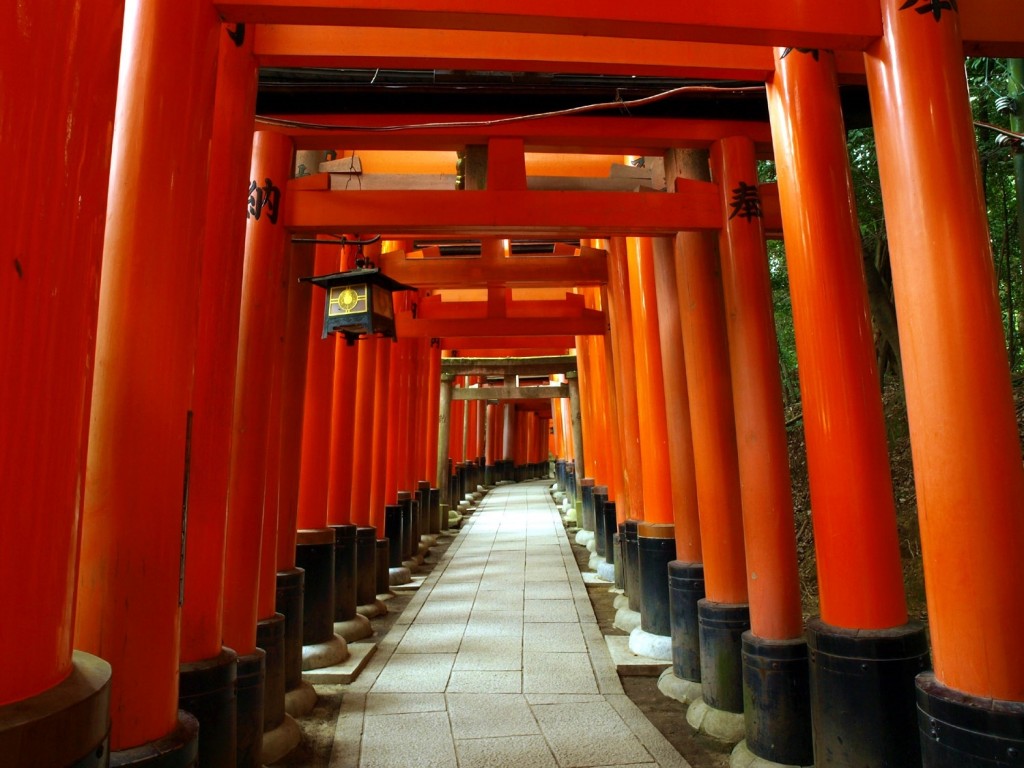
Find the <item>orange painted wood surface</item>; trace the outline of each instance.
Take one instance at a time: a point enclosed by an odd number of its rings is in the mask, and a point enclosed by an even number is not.
[[[161,1],[127,4],[125,12],[99,305],[75,626],[75,646],[108,660],[116,671],[111,686],[111,749],[120,750],[167,736],[177,724],[183,498],[187,414],[190,409],[198,316],[199,273],[208,168],[206,149],[211,142],[220,23],[211,7]],[[96,135],[92,145],[78,147],[81,160],[108,141]],[[188,68],[167,67],[167,62],[183,58],[191,62]],[[167,173],[153,175],[153,161],[157,156]],[[171,227],[174,237],[153,237]],[[96,291],[96,283],[78,289]]]
[[[3,277],[0,282],[0,359],[5,360],[0,395],[7,405],[0,410],[0,531],[0,602],[5,608],[5,627],[0,633],[0,705],[34,696],[64,680],[71,671],[72,625],[86,455],[101,262],[121,34],[121,3],[104,0],[84,15],[76,2],[64,0],[44,5],[6,5],[0,12],[0,28],[7,30],[0,51],[0,71],[12,74],[4,79],[3,112],[11,117],[0,119],[0,161],[7,193]],[[61,147],[61,153],[48,158],[48,172],[41,172],[39,161],[47,153],[39,147]],[[53,88],[53,83],[77,82],[78,88]]]
[[[752,143],[742,138],[729,138],[712,146],[712,171],[722,190],[722,211],[729,211],[719,241],[732,382],[751,623],[751,629],[758,637],[781,640],[800,637],[803,632],[787,436],[785,430],[774,311],[767,253],[761,216],[732,214],[735,190],[756,187],[757,173]]]
[[[775,138],[780,200],[787,245],[787,259],[800,378],[822,619],[838,627],[875,629],[899,626],[907,621],[885,431],[845,135],[831,55],[823,50],[818,58],[795,51],[782,59],[777,51],[777,73],[769,88],[769,104]]]
[[[1024,477],[981,179],[973,146],[974,129],[957,37],[956,15],[944,14],[939,22],[910,13],[900,13],[894,3],[882,2],[886,39],[866,55],[878,146],[878,159],[889,237],[925,572],[934,668],[941,683],[977,696],[1024,701],[1024,677],[1016,641],[1024,627],[1019,605],[1024,583],[1019,564],[1024,538]],[[1007,20],[1016,12],[1006,3]]]

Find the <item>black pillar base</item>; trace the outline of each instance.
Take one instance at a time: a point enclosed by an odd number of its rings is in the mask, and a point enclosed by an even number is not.
[[[704,570],[702,563],[687,563],[676,560],[668,564],[670,625],[672,642],[673,674],[678,678],[697,683],[701,682],[698,603],[705,598]]]
[[[389,565],[390,543],[387,538],[376,539],[375,569],[376,579],[375,591],[377,595],[390,595],[390,572]]]
[[[69,676],[55,686],[27,699],[0,706],[0,763],[11,768],[36,768],[43,765],[68,766],[75,768],[105,768],[109,757],[108,744],[110,725],[109,709],[111,668],[106,661],[87,653],[74,650],[72,661],[73,667]]]
[[[1024,766],[1024,702],[1008,701],[977,697],[954,690],[940,683],[931,672],[924,672],[916,678],[917,710],[924,768],[993,768],[997,766]]]
[[[300,530],[297,535],[296,566],[304,570],[303,624],[303,645],[313,645],[326,642],[333,637],[334,591],[334,578],[335,530],[328,529]]]
[[[599,557],[607,558],[605,546],[605,506],[608,502],[608,490],[607,486],[598,485],[594,487],[593,491],[594,543],[595,546],[594,551]]]
[[[582,478],[581,482],[582,496],[582,520],[579,526],[585,530],[593,532],[595,529],[594,525],[595,521],[594,508],[594,490],[595,484],[593,478]]]
[[[397,502],[401,509],[402,529],[401,550],[403,563],[409,562],[416,553],[413,543],[413,529],[412,496],[410,492],[406,491],[397,491]]]
[[[603,527],[604,533],[604,556],[608,564],[616,564],[616,556],[617,548],[615,540],[617,528],[617,518],[616,503],[613,501],[606,501],[604,505],[604,523]]]
[[[742,637],[743,688],[746,743],[751,753],[765,760],[785,765],[813,765],[813,752],[809,690],[809,664],[807,644],[803,637],[787,640],[773,640],[757,637],[748,631]]]
[[[749,609],[748,604],[730,604],[713,602],[705,598],[698,602],[702,694],[705,702],[714,709],[740,714],[744,712],[742,666],[742,635],[750,628]]]
[[[236,693],[237,747],[235,768],[262,768],[262,752],[264,708],[265,652],[258,647],[253,654],[238,657],[237,662]]]
[[[671,635],[668,576],[668,564],[675,560],[675,551],[674,524],[641,523],[638,527],[638,550],[639,564],[641,629],[646,632],[666,637]],[[603,507],[600,511],[603,517]]]
[[[285,716],[284,642],[285,634],[285,616],[276,612],[272,617],[257,622],[257,646],[265,651],[264,708],[263,731],[270,731],[280,725]]]
[[[639,549],[638,551],[637,530],[640,521],[635,519],[627,519],[624,523],[624,529],[625,537],[622,544],[624,559],[624,588],[628,601],[628,608],[633,611],[639,612],[640,604]]]
[[[199,723],[192,715],[179,709],[177,726],[170,734],[160,739],[128,749],[110,753],[109,766],[113,768],[187,768],[194,768],[197,764]]]
[[[615,588],[624,591],[625,589],[625,569],[623,551],[624,524],[619,526],[620,532],[613,533],[613,544],[616,554],[614,560],[614,564]]]
[[[350,621],[356,614],[357,573],[356,524],[330,525],[335,534],[334,591],[333,622]]]
[[[921,766],[921,749],[917,732],[914,678],[929,666],[927,638],[923,626],[915,622],[886,630],[859,630],[834,627],[815,617],[807,623],[807,636],[811,662],[810,677],[815,760],[818,768],[859,765],[898,766],[905,768]]]
[[[376,601],[377,588],[376,561],[376,527],[357,527],[356,536],[357,576],[357,587],[356,598],[358,606],[373,605]]]
[[[305,572],[298,567],[290,570],[277,572],[277,580],[275,610],[285,616],[284,662],[285,691],[293,691],[302,684],[302,652],[304,580]]]
[[[182,663],[179,668],[179,707],[194,716],[200,724],[197,768],[218,768],[232,763],[235,759],[237,734],[236,727],[236,692],[237,654],[226,646],[218,656],[194,662]]]

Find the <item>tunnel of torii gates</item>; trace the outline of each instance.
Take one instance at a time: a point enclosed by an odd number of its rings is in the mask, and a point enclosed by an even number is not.
[[[1024,56],[1018,0],[853,0],[826,2],[635,3],[523,0],[229,0],[57,2],[7,5],[0,13],[0,161],[5,187],[0,455],[0,763],[7,765],[260,765],[294,745],[294,714],[313,706],[301,671],[339,662],[379,610],[378,598],[462,512],[479,485],[546,476],[554,453],[557,485],[601,572],[615,574],[639,623],[630,640],[673,660],[664,689],[704,710],[701,727],[772,763],[825,766],[980,766],[1024,764],[1024,668],[1017,653],[1024,620],[1024,477],[964,72],[964,55]],[[563,115],[524,121],[464,121],[460,115],[340,115],[254,123],[258,66],[407,68],[656,75],[765,83],[770,121]],[[892,261],[927,589],[929,631],[907,617],[882,416],[837,82],[868,86]],[[794,528],[764,239],[785,233],[812,501],[821,613],[804,623],[797,589]],[[417,290],[395,293],[397,338],[321,339],[323,292],[296,278],[351,269],[360,257]],[[478,241],[480,255],[456,259],[421,239]],[[510,253],[509,240],[571,242],[546,255]],[[628,164],[636,156],[661,161],[666,189]],[[778,185],[757,184],[755,158],[775,159]],[[442,169],[413,167],[408,150],[430,151]],[[411,121],[441,126],[382,131]]]

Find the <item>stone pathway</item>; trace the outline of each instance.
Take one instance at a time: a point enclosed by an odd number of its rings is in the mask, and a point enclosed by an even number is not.
[[[632,766],[689,766],[623,693],[546,481],[496,487],[490,491],[382,642],[373,660],[344,694],[330,764],[332,768],[457,768]]]

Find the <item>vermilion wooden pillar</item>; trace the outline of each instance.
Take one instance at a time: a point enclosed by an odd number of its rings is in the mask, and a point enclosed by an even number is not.
[[[354,440],[357,435],[364,437],[358,448],[354,447],[352,456],[351,521],[359,526],[368,526],[370,522],[371,477],[373,460],[372,442],[373,438],[374,388],[378,358],[377,353],[378,344],[385,343],[374,337],[365,337],[355,343],[358,355],[355,371],[356,383],[354,401],[354,416],[349,437]]]
[[[96,346],[75,634],[77,645],[110,661],[116,671],[111,690],[111,748],[123,751],[168,738],[179,755],[194,748],[195,722],[179,718],[177,708],[182,559],[183,503],[193,367],[195,356],[199,271],[209,156],[195,148],[210,146],[219,21],[212,7],[200,4],[184,8],[174,2],[127,3],[119,80]],[[166,64],[183,57],[191,63],[185,71]],[[158,157],[168,173],[153,175],[153,159]],[[175,237],[154,238],[152,233],[173,228]]]
[[[927,718],[987,732],[960,748],[974,760],[1016,749],[1024,697],[1024,675],[1017,646],[1024,622],[1019,606],[1024,582],[1018,563],[1024,539],[1024,477],[980,174],[973,145],[974,131],[965,80],[958,12],[954,3],[902,4],[881,1],[884,35],[867,53],[866,61],[878,146],[878,159],[889,237],[918,503],[935,674],[917,680],[925,765],[946,767],[959,759],[938,732],[926,729]],[[1006,711],[981,728],[967,725],[979,707]],[[992,698],[1015,704],[993,706]]]
[[[926,664],[926,646],[921,626],[907,622],[886,441],[859,239],[833,55],[826,51],[776,50],[776,71],[768,89],[797,345],[822,617],[809,624],[816,759],[826,766],[850,761],[916,765],[920,759],[914,731],[913,677]]]
[[[251,157],[252,119],[258,78],[250,38],[236,44],[232,27],[224,25],[219,36],[219,56],[204,239],[199,302],[199,325],[192,402],[193,420],[184,595],[181,634],[181,668],[179,698],[181,708],[195,715],[200,723],[200,766],[216,766],[235,759],[236,737],[234,682],[236,675],[236,655],[233,649],[222,648],[225,546],[235,376],[245,234],[245,213],[237,191],[247,186]]]
[[[743,712],[740,645],[742,632],[749,628],[743,533],[728,341],[726,332],[719,258],[712,233],[688,232],[677,235],[675,253],[698,500],[706,598],[698,602],[701,681],[704,702],[713,708],[738,715]],[[707,152],[690,152],[684,174],[696,180],[708,180],[709,172]]]
[[[331,525],[350,524],[356,522],[353,518],[354,446],[353,433],[355,425],[356,386],[358,378],[358,344],[348,344],[344,338],[336,335],[333,341],[333,368],[331,378],[331,394],[330,425],[327,450],[328,459],[327,492],[327,522]],[[346,247],[342,252],[339,269],[344,271],[354,268],[355,253],[353,247]]]
[[[422,438],[425,442],[422,471],[424,477],[435,479],[436,469],[436,459],[438,451],[438,433],[437,429],[440,398],[440,389],[441,351],[439,346],[431,343],[427,350],[427,385],[424,395],[426,399],[427,413],[424,430]]]
[[[806,765],[813,762],[808,695],[808,655],[803,633],[792,496],[770,278],[759,201],[744,190],[756,189],[757,179],[753,142],[745,138],[733,136],[712,145],[712,171],[721,194],[724,223],[719,240],[731,368],[744,529],[751,631],[743,637],[744,698],[747,710],[745,747],[737,748],[779,764]]]
[[[110,667],[105,661],[72,648],[72,625],[91,391],[100,270],[121,33],[123,3],[104,0],[83,14],[78,3],[68,1],[22,6],[7,4],[0,12],[0,27],[6,31],[0,53],[0,70],[5,73],[0,142],[0,160],[6,190],[5,275],[0,281],[0,358],[5,362],[0,384],[3,402],[16,405],[0,409],[0,574],[0,602],[4,607],[4,629],[0,631],[0,720],[5,738],[23,742],[24,749],[2,755],[15,768],[48,764],[67,765],[105,748],[108,722]],[[36,717],[45,731],[63,736],[44,740],[20,736],[16,719],[36,727]],[[41,173],[39,148],[60,147]],[[89,726],[76,732],[66,726],[67,718]],[[76,695],[61,693],[84,680]],[[55,88],[52,84],[73,82],[77,88]],[[56,693],[56,706],[46,698]]]
[[[616,391],[619,398],[619,416],[621,424],[623,467],[623,480],[629,503],[617,505],[617,513],[621,522],[627,518],[642,520],[644,502],[640,445],[640,431],[635,373],[636,369],[633,345],[626,238],[611,238],[608,256],[608,311],[615,348]]]
[[[384,506],[386,502],[385,485],[388,462],[398,458],[397,454],[388,455],[388,432],[390,427],[388,409],[390,386],[390,370],[392,363],[392,350],[396,348],[396,342],[382,338],[377,340],[374,390],[373,395],[373,423],[370,432],[366,434],[368,446],[372,441],[372,452],[370,470],[371,482],[368,525],[383,531]],[[399,360],[399,377],[404,362]]]

